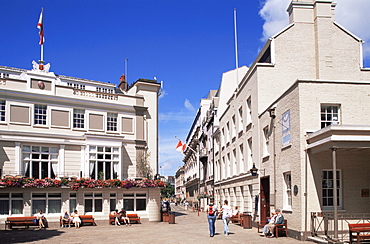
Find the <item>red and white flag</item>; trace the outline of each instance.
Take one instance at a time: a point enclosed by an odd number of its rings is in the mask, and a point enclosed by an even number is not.
[[[43,9],[40,14],[39,20],[37,26],[38,30],[39,28],[39,33],[40,39],[39,44],[42,45],[44,44],[44,39],[45,41],[44,36],[43,21]]]
[[[183,144],[181,140],[180,139],[176,147],[176,150],[181,153],[185,153],[184,152],[187,146],[184,142]]]

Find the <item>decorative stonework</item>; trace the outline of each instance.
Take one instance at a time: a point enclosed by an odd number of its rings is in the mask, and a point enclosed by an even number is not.
[[[32,61],[33,68],[32,71],[36,71],[41,72],[48,73],[50,68],[50,63],[46,64],[45,64],[42,62],[37,63],[36,61]]]

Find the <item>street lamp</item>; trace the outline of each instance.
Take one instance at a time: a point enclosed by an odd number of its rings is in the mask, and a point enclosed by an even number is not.
[[[270,117],[274,119],[276,116],[275,112],[275,108],[272,108],[268,109],[268,110]]]
[[[256,176],[257,174],[258,169],[255,167],[255,163],[253,163],[253,166],[250,170],[250,171],[252,175],[252,176]]]

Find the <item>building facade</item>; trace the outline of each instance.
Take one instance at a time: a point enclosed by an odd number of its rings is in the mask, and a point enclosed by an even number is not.
[[[335,21],[335,3],[330,0],[304,0],[291,2],[288,9],[290,24],[280,32],[268,40],[252,65],[224,73],[217,96],[219,101],[217,111],[218,128],[213,133],[213,140],[218,144],[213,146],[214,182],[214,197],[219,205],[226,198],[232,206],[239,205],[241,212],[251,213],[254,221],[265,220],[275,208],[281,209],[289,224],[289,236],[302,240],[319,233],[316,224],[323,220],[328,226],[326,238],[339,239],[341,233],[348,233],[346,221],[357,221],[363,218],[370,219],[369,174],[370,168],[366,161],[370,149],[369,130],[368,96],[370,87],[370,68],[363,68],[362,51],[362,41]],[[252,169],[258,169],[257,175],[252,175]]]
[[[161,86],[156,81],[140,79],[128,87],[123,75],[118,89],[115,84],[54,74],[49,70],[51,65],[33,62],[33,69],[29,70],[0,66],[0,99],[1,107],[0,130],[0,174],[2,178],[9,177],[40,179],[83,179],[98,180],[152,178],[158,171],[158,147],[157,143],[158,129],[158,92]],[[68,189],[56,188],[32,189],[24,188],[15,190],[7,187],[0,189],[1,212],[0,219],[10,215],[29,216],[39,207],[46,212],[48,219],[58,218],[62,212],[77,209],[82,213],[94,214],[96,219],[105,218],[112,209],[125,207],[128,211],[139,211],[142,217],[152,220],[159,220],[159,208],[160,202],[159,189],[141,189],[137,188],[113,190],[101,189],[72,191]],[[154,211],[158,206],[158,213]]]

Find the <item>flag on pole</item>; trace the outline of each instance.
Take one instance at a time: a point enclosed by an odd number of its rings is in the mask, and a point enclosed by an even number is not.
[[[40,14],[39,20],[37,26],[38,30],[39,28],[39,33],[40,39],[39,44],[42,45],[44,44],[44,36],[43,21],[43,9]]]
[[[183,144],[181,140],[180,139],[176,147],[176,150],[181,153],[185,153],[184,152],[187,146],[184,142]]]

